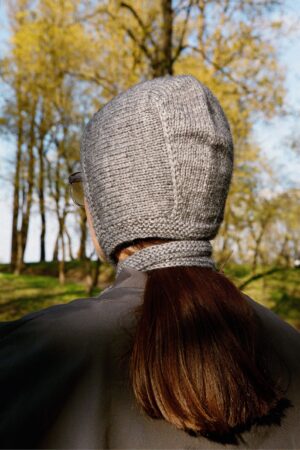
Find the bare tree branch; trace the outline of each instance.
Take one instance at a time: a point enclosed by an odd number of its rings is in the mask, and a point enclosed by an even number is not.
[[[152,56],[144,42],[140,42],[135,36],[133,32],[128,28],[124,26],[121,27],[126,31],[128,35],[139,47],[151,63],[153,60]]]
[[[242,290],[247,286],[254,281],[258,279],[263,278],[266,276],[271,275],[277,272],[283,272],[289,270],[286,268],[282,268],[274,267],[264,272],[259,273],[251,276],[245,281],[241,284],[238,287],[239,290]]]
[[[121,7],[128,9],[131,13],[138,23],[144,34],[144,38],[149,38],[150,41],[155,48],[157,45],[153,39],[149,30],[149,27],[146,26],[140,17],[132,6],[124,2],[121,2]]]
[[[227,71],[221,66],[214,61],[211,60],[202,49],[199,48],[194,46],[189,45],[185,47],[187,47],[201,54],[204,60],[208,62],[211,65],[218,71],[222,73],[227,78],[234,83],[242,88],[246,94],[251,95],[252,93],[251,91],[246,84],[236,79]]]
[[[180,37],[178,46],[172,59],[172,63],[174,63],[180,55],[182,51],[186,48],[183,44],[184,39],[186,35],[187,29],[187,27],[191,11],[191,9],[193,5],[193,0],[190,0],[189,4],[187,8],[186,16],[184,21],[183,26],[182,32]]]

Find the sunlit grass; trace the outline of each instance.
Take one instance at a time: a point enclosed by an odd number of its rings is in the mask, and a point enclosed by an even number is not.
[[[87,298],[86,288],[83,284],[69,281],[63,286],[59,284],[57,277],[51,276],[27,274],[18,276],[6,273],[0,273],[0,321],[17,319],[27,313],[45,308],[52,305],[66,303],[77,298]],[[254,300],[271,309],[283,319],[300,330],[300,270],[291,268],[280,268],[279,271],[254,281],[241,290]],[[250,267],[240,265],[224,268],[225,273],[238,287],[251,276]],[[38,265],[27,270],[44,270],[49,274],[49,268]],[[97,288],[93,295],[97,295],[101,289]],[[257,272],[269,270],[261,267]],[[80,274],[76,272],[78,279],[82,278]]]
[[[76,298],[87,297],[84,286],[74,283],[68,283],[63,286],[61,286],[56,278],[46,276],[26,275],[16,275],[5,273],[0,273],[0,320],[3,321],[16,319],[30,312],[42,309],[49,306],[57,304],[66,303]]]

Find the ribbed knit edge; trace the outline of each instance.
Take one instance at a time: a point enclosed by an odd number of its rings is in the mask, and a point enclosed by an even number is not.
[[[125,266],[141,271],[146,271],[159,268],[181,266],[194,266],[209,267],[216,270],[215,262],[212,257],[212,246],[210,241],[200,240],[183,240],[179,241],[173,241],[161,244],[150,246],[137,251],[116,265],[117,276]]]

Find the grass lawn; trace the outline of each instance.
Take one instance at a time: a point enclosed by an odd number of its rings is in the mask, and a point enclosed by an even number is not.
[[[62,287],[56,278],[48,276],[30,275],[22,275],[18,276],[6,273],[0,273],[0,321],[13,320],[18,318],[29,312],[39,310],[52,305],[66,303],[77,298],[83,297],[87,297],[84,286],[74,283],[67,283]]]
[[[46,269],[38,265],[27,268],[27,274],[17,276],[6,272],[0,272],[0,321],[13,320],[18,318],[29,312],[39,310],[55,304],[66,303],[77,298],[83,298],[87,297],[84,285],[78,281],[83,277],[77,274],[78,283],[68,280],[64,286],[60,285],[57,278],[52,274],[48,276],[32,273],[33,270],[42,270]],[[283,319],[300,330],[300,270],[291,268],[278,268],[276,272],[253,281],[241,290],[258,302],[271,309]],[[250,270],[248,266],[239,265],[225,268],[224,273],[239,287],[250,277]],[[259,268],[257,272],[265,272],[269,268]],[[93,296],[102,291],[99,287]],[[110,269],[108,275],[112,276]],[[47,268],[46,273],[50,272]],[[110,282],[105,284],[111,284],[111,278]]]

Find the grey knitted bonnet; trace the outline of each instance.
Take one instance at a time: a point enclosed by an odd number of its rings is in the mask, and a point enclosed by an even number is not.
[[[167,76],[139,83],[113,98],[93,116],[85,128],[81,142],[81,164],[83,173],[84,189],[97,238],[109,262],[116,268],[117,274],[126,266],[142,271],[171,266],[204,266],[216,269],[212,254],[212,246],[210,242],[216,235],[224,216],[225,204],[233,172],[233,143],[228,121],[218,101],[208,88],[191,75]],[[117,264],[112,256],[117,246],[139,238],[159,238],[173,241],[147,247],[136,252]]]

